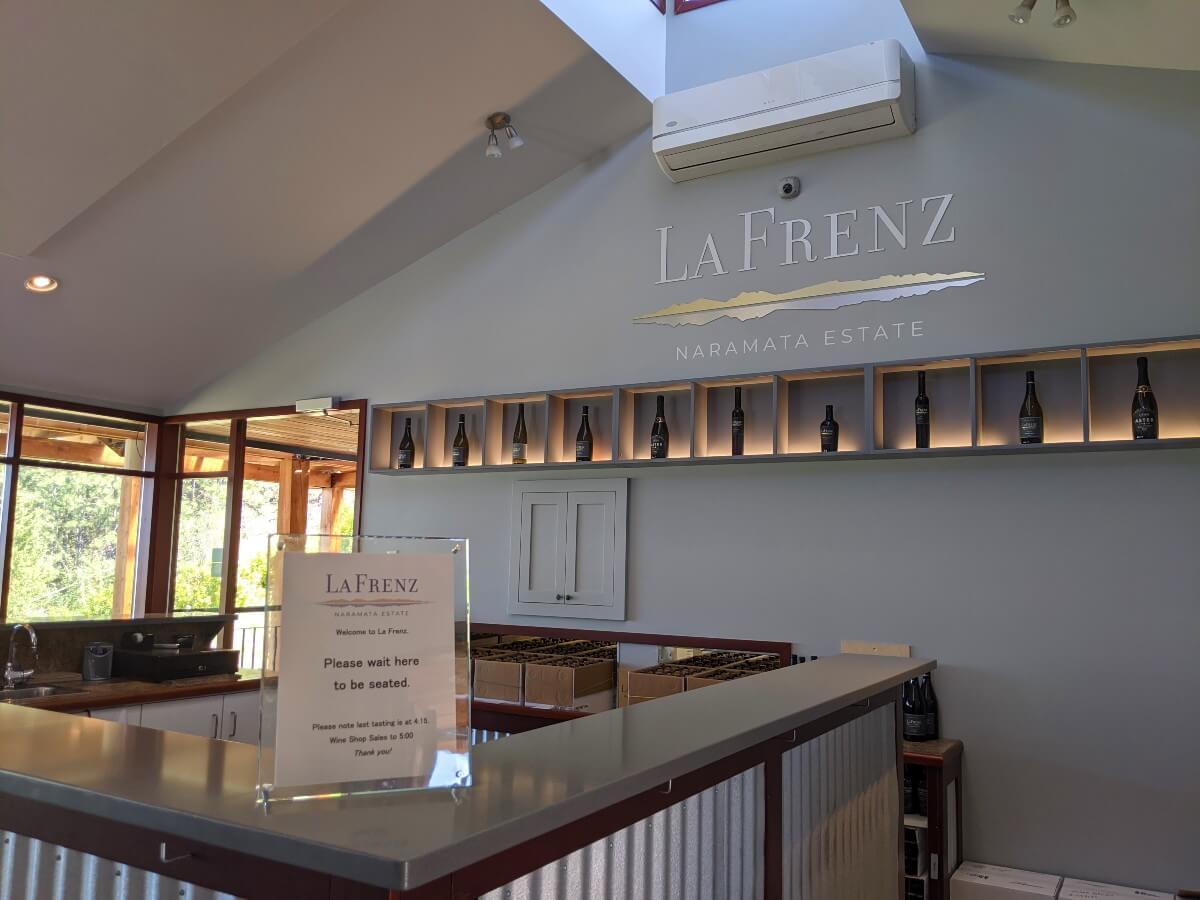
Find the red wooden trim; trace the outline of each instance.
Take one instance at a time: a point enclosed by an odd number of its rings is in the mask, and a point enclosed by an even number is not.
[[[661,13],[665,16],[666,10],[666,0],[649,0],[659,11]]]
[[[674,13],[677,15],[688,12],[723,1],[724,0],[674,0]]]
[[[296,413],[295,405],[289,406],[280,406],[197,413],[190,413],[167,416],[164,420],[166,424],[182,424],[190,422],[231,419],[240,419],[289,415]]]
[[[702,637],[662,634],[548,627],[519,624],[496,624],[471,622],[471,632],[491,633],[506,635],[525,635],[546,637],[577,638],[669,646],[709,649],[751,650],[776,655],[780,658],[782,666],[790,664],[792,645],[788,642],[725,638]]]
[[[904,770],[905,766],[903,732],[904,717],[903,712],[903,695],[902,688],[897,688],[893,695],[894,705],[894,722],[896,754],[897,783],[899,794],[899,817],[897,857],[898,887],[898,898],[906,897],[905,886],[904,817]]]
[[[171,602],[173,559],[173,551],[177,522],[176,510],[179,487],[174,477],[178,468],[182,445],[182,428],[172,425],[159,426],[155,458],[155,477],[151,487],[153,491],[150,528],[150,546],[145,576],[145,613],[150,614],[167,614]]]
[[[9,430],[7,440],[7,453],[12,458],[0,499],[0,588],[0,623],[7,622],[7,613],[11,571],[11,561],[15,516],[15,503],[18,477],[21,437],[23,426],[23,404],[13,402],[9,411]]]
[[[25,404],[122,419],[150,424],[162,424],[164,420],[161,416],[111,407],[71,402],[14,392],[0,391],[0,400],[8,401],[17,404]]]
[[[363,502],[363,496],[365,485],[365,476],[367,468],[367,418],[369,413],[367,399],[343,401],[337,408],[341,410],[358,409],[359,415],[357,457],[355,480],[355,505],[353,527],[356,534],[362,534]]]
[[[531,710],[511,704],[498,704],[482,702],[473,702],[471,708],[471,724],[473,729],[496,731],[512,734],[520,733],[586,716],[591,714],[574,710]]]
[[[55,461],[45,461],[33,458],[19,460],[23,466],[102,474],[147,478],[153,478],[155,474],[152,470],[139,470]]]
[[[783,900],[783,802],[782,749],[767,756],[764,763],[764,829],[763,848],[764,870],[764,900]]]
[[[245,474],[247,422],[244,418],[231,423],[229,455],[230,463],[230,476],[228,480],[226,517],[222,566],[221,611],[228,614],[236,611],[236,601],[241,512]],[[227,649],[233,648],[233,627],[225,627],[222,631],[222,646]]]

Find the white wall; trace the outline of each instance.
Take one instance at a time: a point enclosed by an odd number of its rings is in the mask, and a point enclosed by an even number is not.
[[[598,3],[575,0],[542,0],[540,1],[586,42],[648,99],[652,100],[665,93],[666,61],[666,19],[653,5],[644,0],[604,0]]]
[[[1200,242],[1200,124],[1194,114],[1200,74],[931,58],[919,70],[921,130],[916,137],[675,186],[656,170],[645,136],[558,180],[298,333],[191,401],[192,410],[259,406],[330,393],[391,402],[1107,340],[1199,333]],[[827,654],[845,637],[911,642],[918,654],[939,658],[944,731],[966,741],[966,849],[971,858],[1163,889],[1199,882],[1200,720],[1191,713],[1198,679],[1194,640],[1200,631],[1196,511],[1200,506],[1200,450],[1049,457],[782,464],[631,472],[628,629],[793,640],[804,653]],[[775,178],[794,171],[806,181],[797,215],[814,215],[954,191],[955,242],[782,267],[777,233],[753,270],[658,287],[658,227],[672,224],[682,262],[711,230],[740,263],[741,212],[772,204]],[[471,539],[475,614],[480,621],[504,620],[509,552],[508,509],[512,475],[369,476],[366,530],[464,534]],[[677,301],[883,274],[963,269],[987,272],[984,284],[891,304],[775,314],[763,320],[676,329],[632,324],[632,316]],[[693,332],[709,339],[856,326],[899,318],[924,320],[926,336],[916,343],[813,348],[791,355],[677,361],[673,347]]]

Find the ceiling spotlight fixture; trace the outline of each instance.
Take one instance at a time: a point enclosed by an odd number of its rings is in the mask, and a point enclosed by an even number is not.
[[[1032,13],[1037,0],[1021,0],[1020,4],[1012,10],[1008,16],[1009,20],[1015,24],[1022,25],[1027,24],[1032,17]]]
[[[1056,0],[1056,4],[1055,17],[1052,23],[1054,27],[1066,27],[1072,24],[1077,18],[1075,11],[1071,6],[1069,0]]]
[[[55,291],[59,286],[59,281],[50,275],[42,274],[36,274],[26,279],[24,283],[26,290],[36,293],[49,293]]]
[[[505,112],[497,112],[487,117],[486,125],[490,131],[484,155],[490,158],[500,158],[502,154],[499,145],[497,131],[504,132],[509,149],[520,149],[525,143],[511,123],[511,116]]]
[[[502,155],[497,136],[495,131],[491,131],[488,138],[485,153],[486,157],[492,159],[499,159]]]

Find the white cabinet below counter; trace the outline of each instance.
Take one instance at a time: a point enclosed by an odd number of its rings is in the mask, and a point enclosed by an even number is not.
[[[200,697],[143,704],[141,722],[142,727],[186,733],[215,739],[221,736],[220,731],[223,703],[221,694]]]
[[[104,708],[89,710],[81,714],[94,718],[168,731],[186,733],[204,737],[248,743],[257,743],[259,738],[259,690],[248,690],[225,694],[217,694],[191,698],[147,703],[140,705]]]

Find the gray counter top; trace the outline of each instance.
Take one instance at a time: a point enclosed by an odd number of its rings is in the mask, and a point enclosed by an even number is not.
[[[458,792],[457,800],[444,790],[272,804],[268,813],[255,802],[256,747],[37,710],[0,705],[0,791],[171,835],[385,887],[409,890],[828,714],[895,686],[937,665],[927,660],[848,655],[833,657],[554,725],[471,749],[473,786]]]

